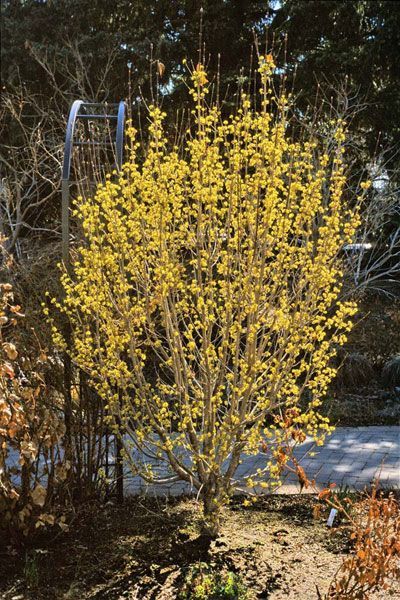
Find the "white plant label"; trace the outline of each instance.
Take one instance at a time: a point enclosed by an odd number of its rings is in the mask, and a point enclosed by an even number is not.
[[[337,510],[337,509],[332,508],[330,512],[329,516],[327,520],[327,525],[330,527],[332,527],[333,523],[338,511]]]

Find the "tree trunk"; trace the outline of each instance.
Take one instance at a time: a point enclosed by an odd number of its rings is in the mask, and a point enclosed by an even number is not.
[[[205,490],[203,494],[203,510],[204,514],[203,531],[206,535],[213,539],[217,537],[220,531],[222,503],[221,498],[215,494],[212,488]]]

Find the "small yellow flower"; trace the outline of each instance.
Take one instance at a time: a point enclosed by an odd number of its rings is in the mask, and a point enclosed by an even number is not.
[[[367,190],[371,187],[372,183],[370,180],[366,180],[368,181],[361,182],[360,186],[362,190]]]
[[[196,66],[195,70],[193,71],[192,78],[195,85],[198,86],[202,87],[208,83],[208,81],[206,73],[204,69],[204,66],[200,63],[199,62]]]

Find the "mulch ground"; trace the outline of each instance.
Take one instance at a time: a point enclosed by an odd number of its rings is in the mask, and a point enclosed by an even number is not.
[[[0,547],[0,599],[5,600],[120,600],[124,599],[169,600],[178,598],[190,567],[200,562],[211,564],[218,570],[238,573],[249,591],[249,600],[259,598],[313,600],[317,598],[316,586],[323,592],[346,554],[350,549],[343,525],[332,529],[326,526],[327,512],[317,520],[313,518],[314,499],[310,496],[268,496],[246,509],[239,498],[226,510],[220,536],[210,544],[200,533],[200,507],[194,500],[181,498],[170,501],[161,501],[132,498],[121,505],[87,505],[76,514],[67,533],[51,533],[36,539],[33,545],[18,551],[10,547]],[[386,592],[370,598],[388,598]],[[400,594],[399,586],[392,594]]]

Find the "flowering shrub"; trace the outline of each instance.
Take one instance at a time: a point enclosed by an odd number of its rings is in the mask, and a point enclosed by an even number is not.
[[[330,425],[317,411],[335,371],[330,364],[337,347],[345,341],[356,307],[352,301],[339,301],[342,276],[340,249],[352,239],[359,216],[344,202],[344,156],[345,122],[337,121],[332,144],[325,144],[314,135],[295,140],[290,132],[291,113],[290,96],[274,94],[271,82],[274,65],[271,55],[260,58],[259,70],[260,90],[257,99],[242,93],[239,110],[225,118],[219,105],[208,102],[209,88],[207,74],[200,63],[191,73],[193,102],[192,123],[179,146],[169,143],[164,128],[165,115],[156,105],[149,108],[149,140],[143,156],[133,127],[128,131],[132,139],[130,156],[122,171],[99,186],[93,198],[78,199],[77,210],[86,240],[73,264],[73,273],[61,276],[66,299],[52,302],[70,318],[74,334],[72,359],[90,375],[97,390],[106,401],[109,412],[129,434],[134,447],[169,464],[172,478],[190,482],[201,495],[210,532],[217,530],[220,507],[228,501],[242,454],[257,452],[261,441],[271,450],[269,463],[258,474],[266,487],[265,476],[278,476],[287,459],[281,444],[301,442],[308,433],[321,442]],[[133,468],[148,481],[158,480],[149,463],[134,461]],[[62,336],[54,326],[55,341],[65,348]],[[132,456],[131,448],[125,448],[128,459]]]
[[[0,284],[0,530],[6,529],[14,537],[21,533],[26,536],[35,528],[55,524],[57,520],[50,507],[55,484],[66,476],[66,465],[61,462],[56,448],[64,431],[63,423],[56,411],[50,407],[46,401],[46,388],[43,376],[44,366],[47,358],[44,352],[39,352],[32,358],[29,352],[20,353],[16,342],[18,321],[24,316],[20,313],[20,307],[14,303],[12,288],[10,284]],[[63,517],[58,522],[61,527],[66,528]]]

